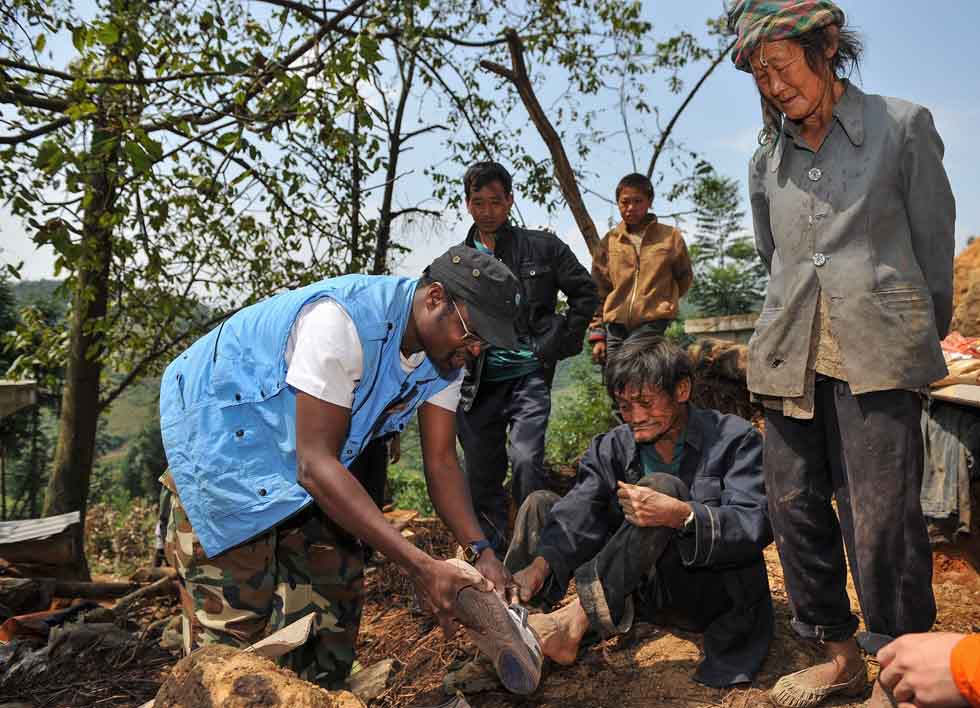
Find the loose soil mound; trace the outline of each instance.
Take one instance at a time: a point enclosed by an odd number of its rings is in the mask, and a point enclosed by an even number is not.
[[[770,545],[765,554],[776,612],[776,635],[769,656],[752,688],[735,690],[709,689],[690,679],[701,656],[701,636],[674,628],[640,623],[626,636],[594,644],[582,650],[575,666],[568,667],[547,666],[539,688],[531,697],[521,698],[500,690],[466,696],[473,708],[500,708],[522,706],[568,708],[667,706],[754,708],[770,705],[766,693],[780,676],[815,663],[822,653],[817,645],[799,640],[790,627],[791,615],[775,545]],[[384,695],[370,704],[372,708],[433,705],[446,671],[474,656],[475,647],[461,636],[447,642],[438,627],[424,617],[413,615],[411,596],[390,592],[396,587],[405,587],[391,575],[400,573],[384,565],[371,575],[358,656],[365,667],[385,658],[396,657],[405,665]],[[934,586],[939,613],[936,631],[980,632],[980,579],[969,564],[941,555],[937,556]],[[449,550],[453,545],[442,526],[434,522],[426,534],[427,548]],[[867,696],[852,702],[831,701],[827,706],[860,706]],[[859,607],[852,583],[848,587],[853,608]],[[879,670],[875,660],[868,658],[871,676]]]
[[[957,331],[966,336],[980,336],[980,239],[977,239],[964,250],[954,261],[954,297],[953,302],[954,310],[951,331]]]
[[[213,645],[195,652],[178,663],[160,690],[155,701],[155,708],[210,708],[215,705],[224,708],[255,708],[271,706],[282,706],[290,708],[364,708],[364,704],[349,692],[329,692],[299,678],[292,672],[278,667],[270,660],[225,646]]]

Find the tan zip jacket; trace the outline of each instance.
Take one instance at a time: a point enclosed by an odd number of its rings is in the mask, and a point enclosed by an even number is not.
[[[631,330],[646,322],[677,317],[679,298],[689,290],[693,279],[691,263],[682,234],[678,229],[659,223],[654,215],[649,214],[638,254],[633,242],[627,232],[625,223],[621,222],[603,237],[593,258],[592,276],[597,285],[600,304],[590,325],[590,341],[604,339],[604,324],[617,323]]]

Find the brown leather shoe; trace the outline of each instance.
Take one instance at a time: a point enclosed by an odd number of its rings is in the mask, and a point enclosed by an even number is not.
[[[537,638],[528,626],[526,609],[518,605],[508,606],[501,597],[494,592],[483,592],[471,587],[465,587],[457,593],[456,616],[478,648],[490,659],[502,684],[511,692],[524,695],[529,694],[536,689],[540,681],[543,657]]]

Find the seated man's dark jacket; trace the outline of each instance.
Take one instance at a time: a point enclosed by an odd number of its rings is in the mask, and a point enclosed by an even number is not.
[[[689,488],[695,518],[693,531],[676,533],[676,546],[685,567],[716,570],[733,604],[706,627],[704,641],[705,657],[694,678],[709,685],[719,686],[751,680],[766,656],[773,633],[773,608],[762,551],[772,540],[762,470],[762,436],[740,417],[690,406],[683,460],[677,475]],[[625,424],[595,438],[580,462],[575,487],[552,508],[551,517],[540,539],[535,553],[549,562],[557,582],[564,588],[578,567],[594,557],[625,520],[617,495],[617,481],[635,483],[644,475],[633,433]]]
[[[497,231],[494,255],[516,275],[523,287],[520,312],[515,328],[520,338],[542,363],[546,376],[550,382],[557,361],[581,352],[588,324],[599,302],[596,286],[589,272],[579,261],[566,243],[550,232],[518,228],[508,224]],[[485,356],[481,354],[480,358],[464,380],[460,404],[463,410],[469,411],[478,389]],[[566,313],[556,313],[558,291],[565,294],[568,305]],[[468,233],[463,245],[474,247],[478,233],[475,224]]]

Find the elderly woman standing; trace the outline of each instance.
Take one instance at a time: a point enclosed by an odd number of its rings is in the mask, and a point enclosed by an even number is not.
[[[859,624],[846,595],[845,545],[867,631],[857,637],[863,649],[872,651],[893,636],[929,630],[935,618],[931,553],[919,501],[923,456],[918,389],[946,374],[939,343],[950,325],[955,205],[942,163],[943,147],[928,109],[908,102],[862,92],[844,77],[859,64],[861,41],[845,25],[844,12],[830,0],[742,0],[731,10],[730,23],[738,38],[732,58],[738,68],[752,74],[762,100],[764,125],[759,149],[750,162],[749,185],[757,248],[771,276],[763,309],[749,347],[748,388],[766,404],[764,463],[769,507],[797,634],[823,642],[827,661],[781,678],[771,692],[775,703],[796,708],[815,705],[833,694],[859,695],[867,689],[867,671],[854,637]],[[867,706],[890,705],[877,683]]]

